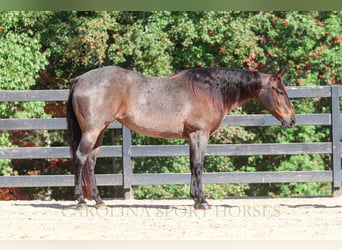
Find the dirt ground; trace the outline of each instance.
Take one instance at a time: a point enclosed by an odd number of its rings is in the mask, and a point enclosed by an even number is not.
[[[0,239],[20,240],[35,239],[71,239],[75,240],[88,239],[152,240],[171,239],[232,239],[237,240],[256,239],[342,239],[342,198],[290,198],[286,199],[254,198],[214,200],[208,200],[212,206],[210,210],[202,211],[194,210],[192,206],[193,202],[189,199],[133,200],[106,200],[107,209],[101,210],[94,209],[92,201],[87,203],[91,205],[86,211],[75,211],[75,201],[0,201]]]

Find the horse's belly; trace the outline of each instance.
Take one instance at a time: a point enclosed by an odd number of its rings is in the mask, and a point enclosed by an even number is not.
[[[146,136],[164,138],[174,139],[178,139],[183,138],[184,122],[184,112],[185,114],[184,106],[178,105],[164,105],[167,103],[163,103],[163,105],[152,105],[140,103],[140,105],[133,107],[130,111],[117,118],[121,123],[135,132]]]
[[[153,137],[165,138],[174,139],[178,139],[183,138],[183,124],[182,124],[168,120],[168,121],[164,120],[160,121],[161,120],[150,119],[152,118],[141,119],[134,117],[135,118],[130,118],[118,119],[121,123],[133,131],[142,135]]]

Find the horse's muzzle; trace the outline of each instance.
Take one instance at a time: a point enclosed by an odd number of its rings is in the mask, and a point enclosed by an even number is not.
[[[294,115],[293,117],[285,118],[283,119],[281,123],[283,128],[290,128],[294,127],[295,123],[296,123],[296,119]]]

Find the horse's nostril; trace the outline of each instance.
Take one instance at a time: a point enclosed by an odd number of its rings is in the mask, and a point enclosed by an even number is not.
[[[291,120],[291,124],[292,126],[295,125],[296,121],[296,118],[294,116]]]

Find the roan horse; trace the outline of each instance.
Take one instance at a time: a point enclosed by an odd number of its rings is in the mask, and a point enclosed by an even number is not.
[[[164,78],[145,76],[135,72],[114,66],[107,66],[92,70],[76,78],[71,88],[67,108],[67,117],[70,146],[75,172],[75,198],[78,202],[77,209],[87,209],[85,198],[95,199],[96,203],[95,208],[104,208],[105,204],[101,199],[97,186],[94,171],[96,160],[102,141],[105,130],[112,121],[116,120],[137,133],[152,137],[183,139],[188,139],[190,147],[190,162],[191,176],[190,195],[195,201],[194,209],[206,209],[210,208],[203,195],[202,186],[202,177],[204,156],[209,136],[216,132],[225,116],[233,109],[251,100],[257,100],[275,117],[279,120],[284,128],[292,127],[295,123],[295,116],[292,104],[290,102],[282,79],[283,73],[279,72],[273,75],[258,72],[229,68],[198,68],[186,70]]]

